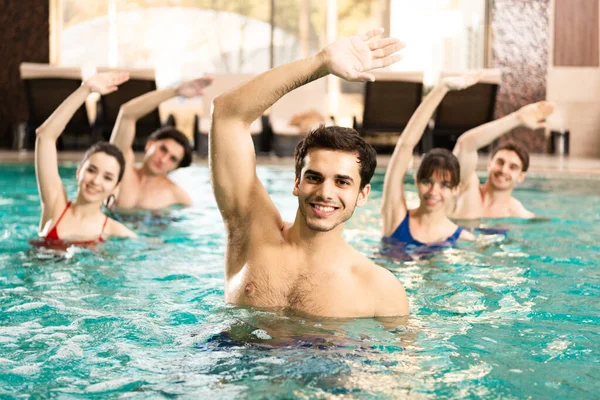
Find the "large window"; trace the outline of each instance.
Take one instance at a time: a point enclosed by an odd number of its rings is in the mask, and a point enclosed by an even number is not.
[[[396,68],[408,70],[420,70],[425,72],[426,80],[434,81],[441,71],[460,71],[484,68],[484,63],[486,47],[485,35],[486,7],[487,0],[392,0],[391,5],[391,33],[405,40],[408,44],[403,62],[398,64]]]
[[[82,67],[91,71],[96,67],[155,68],[159,87],[206,73],[256,73],[313,53],[335,38],[355,34],[379,26],[390,27],[391,34],[408,42],[404,60],[394,68],[425,71],[426,79],[433,82],[441,70],[456,71],[483,67],[485,46],[485,0],[154,0],[52,0],[52,60],[59,65]],[[329,79],[329,113],[345,118],[361,113],[363,85],[342,83],[334,79]]]

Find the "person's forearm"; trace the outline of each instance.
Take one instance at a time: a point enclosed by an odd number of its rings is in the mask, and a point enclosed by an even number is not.
[[[56,141],[61,134],[72,117],[85,101],[88,96],[91,92],[91,88],[84,84],[62,102],[59,106],[41,126],[37,128],[36,133],[38,137],[48,138]]]
[[[258,118],[273,104],[287,93],[310,82],[325,76],[329,73],[322,52],[317,55],[272,69],[256,77],[249,82],[234,90],[218,97],[214,101],[214,119],[223,118],[235,118],[249,124]]]
[[[466,132],[458,138],[461,150],[468,150],[475,151],[490,144],[498,138],[511,130],[521,125],[521,121],[518,117],[516,113],[512,113],[504,117],[488,123],[481,125]]]
[[[434,112],[448,91],[447,87],[441,83],[434,87],[421,103],[410,119],[400,138],[402,145],[413,148],[416,146],[423,135],[424,131]]]
[[[155,109],[163,102],[171,98],[176,96],[176,88],[172,87],[166,89],[151,91],[141,96],[137,97],[122,105],[120,111],[120,117],[138,120]]]
[[[421,103],[410,119],[406,127],[402,133],[397,143],[389,163],[388,171],[390,176],[394,170],[400,168],[406,168],[410,162],[405,155],[407,152],[411,153],[420,140],[433,113],[449,89],[442,84],[437,84]]]

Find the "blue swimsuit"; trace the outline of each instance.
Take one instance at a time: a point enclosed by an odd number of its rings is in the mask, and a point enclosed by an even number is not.
[[[418,241],[414,239],[410,232],[409,225],[409,213],[407,212],[406,216],[403,220],[399,226],[389,237],[396,242],[401,242],[406,245],[421,246],[432,246]],[[460,236],[463,229],[462,227],[458,227],[454,234],[449,237],[444,241],[439,243],[435,243],[435,245],[443,244],[448,245],[454,245]]]

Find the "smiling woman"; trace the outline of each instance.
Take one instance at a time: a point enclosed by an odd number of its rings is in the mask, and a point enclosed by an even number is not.
[[[42,210],[39,229],[39,234],[44,240],[35,244],[47,245],[60,248],[65,244],[92,245],[111,236],[125,236],[132,237],[136,235],[121,224],[105,216],[101,209],[102,203],[114,193],[124,173],[125,161],[123,154],[117,147],[108,143],[97,143],[86,152],[76,174],[78,187],[77,196],[74,201],[69,201],[58,171],[56,141],[75,112],[92,92],[104,94],[117,90],[117,86],[129,79],[127,74],[112,72],[97,75],[88,80],[62,103],[37,131],[35,169]]]

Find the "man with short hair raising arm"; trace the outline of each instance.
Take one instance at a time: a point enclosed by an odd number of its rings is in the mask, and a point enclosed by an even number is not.
[[[455,209],[450,214],[452,218],[460,219],[518,217],[522,218],[532,218],[536,216],[525,208],[520,201],[511,196],[515,186],[524,180],[529,164],[529,155],[524,146],[514,142],[506,143],[495,150],[488,163],[488,180],[481,186],[476,171],[479,149],[490,144],[496,139],[513,129],[520,126],[525,126],[531,129],[538,129],[545,126],[544,120],[555,110],[553,104],[546,101],[540,101],[523,107],[517,111],[497,120],[485,124],[470,130],[460,136],[453,151],[460,163],[461,175],[460,191],[456,203]]]
[[[299,205],[293,224],[285,223],[256,174],[255,155],[250,133],[250,124],[274,103],[288,92],[331,73],[346,80],[365,81],[375,79],[368,71],[390,65],[401,58],[395,53],[404,46],[395,38],[373,39],[384,31],[377,29],[362,35],[341,39],[327,46],[314,56],[267,71],[240,87],[215,99],[212,129],[210,133],[210,167],[214,193],[227,230],[227,247],[225,259],[225,296],[227,302],[266,308],[289,308],[316,315],[332,317],[363,317],[408,315],[408,302],[402,285],[389,271],[376,265],[345,242],[342,237],[344,222],[350,218],[355,208],[366,202],[370,189],[369,181],[376,166],[376,153],[353,129],[338,127],[322,127],[310,133],[296,148],[296,175],[293,192],[298,197]]]
[[[140,167],[135,167],[135,159],[132,147],[136,132],[136,124],[138,120],[156,108],[164,101],[176,96],[190,97],[201,96],[205,87],[213,81],[209,76],[197,79],[185,82],[175,87],[152,91],[131,100],[121,106],[117,120],[110,139],[111,143],[115,145],[124,153],[126,160],[126,168],[122,184],[116,198],[116,205],[119,210],[132,209],[145,209],[154,210],[176,205],[191,206],[191,200],[185,190],[168,178],[167,174],[178,168],[190,166],[192,156],[192,149],[187,138],[184,134],[173,127],[164,127],[151,134],[146,145],[143,163]]]

